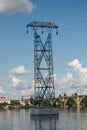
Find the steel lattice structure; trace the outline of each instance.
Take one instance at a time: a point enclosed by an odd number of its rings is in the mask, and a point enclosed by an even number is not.
[[[54,80],[53,67],[53,62],[52,45],[52,28],[58,29],[57,28],[59,27],[53,23],[49,22],[40,22],[34,21],[32,22],[28,24],[27,23],[27,27],[32,27],[34,32],[34,95],[35,99],[40,101],[41,100],[45,98],[50,99],[55,98]],[[43,45],[42,39],[41,41],[41,37],[37,32],[38,28],[47,28],[48,32],[46,41]]]

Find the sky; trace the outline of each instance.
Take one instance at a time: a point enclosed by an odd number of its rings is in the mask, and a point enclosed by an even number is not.
[[[18,98],[20,99],[22,95],[32,95],[33,93],[34,71],[34,38],[32,29],[29,29],[29,33],[27,35],[26,30],[26,25],[32,21],[37,20],[35,21],[48,22],[50,21],[58,25],[58,37],[55,30],[52,31],[52,39],[53,55],[54,71],[55,93],[57,97],[60,93],[61,94],[67,93],[67,95],[70,95],[74,93],[81,94],[87,94],[87,0],[0,0],[0,97],[5,96],[3,97]]]

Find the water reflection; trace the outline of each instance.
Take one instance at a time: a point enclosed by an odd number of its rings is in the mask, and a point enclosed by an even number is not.
[[[59,117],[58,115],[42,116],[30,116],[30,114],[29,110],[4,110],[0,111],[0,130],[87,130],[87,109],[82,110],[78,111],[70,109],[70,110],[63,111],[65,110],[63,110],[59,111]]]
[[[57,115],[50,115],[48,116],[31,116],[31,120],[34,121],[35,126],[35,130],[57,130],[57,122],[59,118],[59,116]]]

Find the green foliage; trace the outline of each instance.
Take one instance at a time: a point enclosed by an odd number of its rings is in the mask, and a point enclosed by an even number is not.
[[[8,107],[10,110],[15,108],[11,105],[8,106]]]
[[[62,97],[60,93],[59,96],[60,97]]]
[[[74,93],[75,96],[77,96],[77,93]]]
[[[67,104],[66,104],[70,109],[70,107],[75,108],[77,106],[75,101],[71,98],[67,101]]]
[[[27,100],[25,103],[25,104],[24,108],[27,109],[29,108],[29,104]]]
[[[6,107],[7,103],[0,103],[0,109],[4,109]]]
[[[82,101],[81,103],[82,107],[87,107],[87,97],[85,97]]]
[[[40,102],[42,103],[40,105],[43,107],[51,105],[50,104],[48,100],[49,99],[44,99]]]
[[[33,106],[35,103],[35,101],[33,97],[30,98],[30,102]]]
[[[20,101],[18,100],[11,100],[11,105],[16,106],[20,105]]]
[[[67,95],[65,92],[64,94],[65,98]]]

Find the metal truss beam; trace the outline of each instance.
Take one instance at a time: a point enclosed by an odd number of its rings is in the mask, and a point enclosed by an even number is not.
[[[53,67],[53,62],[52,45],[52,41],[51,37],[52,38],[51,34],[52,28],[56,29],[59,27],[53,23],[49,22],[42,22],[32,21],[32,22],[26,25],[26,27],[32,27],[34,32],[34,95],[35,99],[39,101],[46,98],[49,99],[55,98],[54,80]],[[49,29],[46,41],[47,42],[43,43],[42,42],[40,35],[37,32],[38,27],[39,28],[45,28]]]

